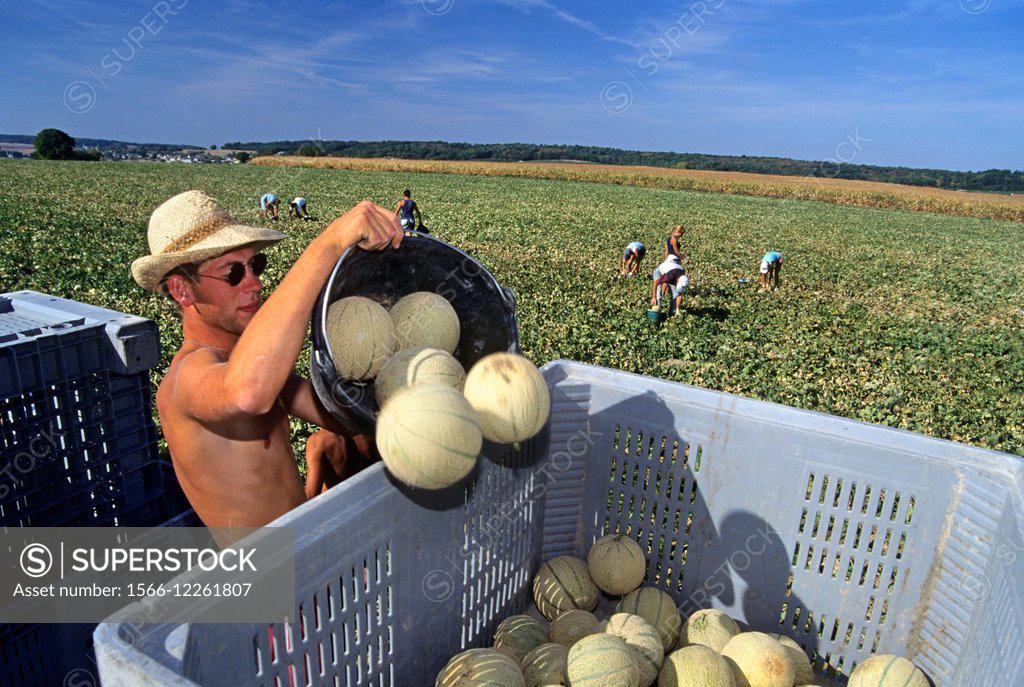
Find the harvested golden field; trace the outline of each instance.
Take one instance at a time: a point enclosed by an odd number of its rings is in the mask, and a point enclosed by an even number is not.
[[[841,205],[938,213],[956,216],[986,218],[1024,222],[1024,196],[960,192],[922,187],[821,177],[802,177],[745,173],[577,163],[522,163],[326,157],[273,156],[255,158],[251,164],[266,166],[333,168],[362,171],[413,172],[519,177],[593,182],[642,187],[686,190],[766,197],[819,201]]]

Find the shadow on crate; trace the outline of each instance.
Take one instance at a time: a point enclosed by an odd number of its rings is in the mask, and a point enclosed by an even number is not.
[[[702,439],[688,435],[690,421],[673,410],[656,392],[650,390],[629,396],[590,416],[589,420],[596,432],[585,479],[598,481],[585,489],[593,499],[591,512],[582,514],[594,527],[584,545],[609,532],[627,532],[640,544],[649,562],[645,583],[667,592],[676,601],[683,619],[702,608],[719,608],[738,620],[744,629],[792,636],[813,660],[819,645],[816,628],[803,628],[809,610],[792,590],[791,554],[777,531],[763,518],[747,510],[727,508],[718,493],[721,480],[731,478],[719,471],[716,451],[705,446],[713,443],[716,450],[728,443],[728,422],[721,424],[719,436]],[[563,395],[559,400],[559,414],[587,417],[586,406]],[[794,609],[802,609],[805,616],[791,622]],[[598,404],[599,399],[588,399],[587,403]]]

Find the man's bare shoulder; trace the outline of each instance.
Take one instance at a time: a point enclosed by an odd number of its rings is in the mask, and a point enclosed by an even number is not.
[[[156,394],[158,409],[163,410],[169,405],[177,407],[177,389],[188,377],[193,376],[212,365],[226,363],[226,357],[217,350],[206,347],[199,347],[189,350],[180,350],[176,353],[158,386]]]

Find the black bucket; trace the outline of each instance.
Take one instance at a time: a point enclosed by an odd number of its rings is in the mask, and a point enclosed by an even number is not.
[[[505,351],[520,352],[514,295],[499,284],[493,275],[468,254],[436,238],[415,232],[406,232],[401,248],[370,252],[351,248],[339,260],[318,298],[312,314],[312,347],[310,364],[312,383],[321,402],[336,419],[355,433],[373,433],[378,411],[373,382],[352,382],[340,379],[334,367],[330,347],[325,336],[326,317],[329,306],[343,297],[364,296],[379,302],[387,309],[404,296],[417,291],[430,291],[445,297],[453,306],[460,320],[461,336],[454,355],[467,371],[481,358],[491,353]]]

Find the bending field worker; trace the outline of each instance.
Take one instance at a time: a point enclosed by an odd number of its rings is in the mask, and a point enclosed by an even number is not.
[[[276,194],[272,193],[265,193],[260,200],[260,217],[265,219],[267,218],[278,219],[278,208],[280,204],[280,200]]]
[[[303,197],[295,197],[289,204],[289,217],[293,217],[297,219],[309,219],[310,217],[307,208],[307,200]]]
[[[681,263],[677,256],[671,255],[655,270],[652,276],[654,282],[650,308],[654,311],[660,311],[664,297],[670,294],[671,298],[669,309],[669,314],[674,310],[678,316],[682,315],[681,307],[682,297],[689,285],[689,280]]]
[[[337,219],[312,240],[272,294],[262,303],[260,276],[268,264],[262,249],[286,237],[271,229],[241,225],[204,192],[191,190],[170,198],[152,213],[148,229],[149,254],[132,262],[132,276],[147,291],[166,294],[176,305],[182,321],[183,344],[174,356],[156,394],[157,408],[177,478],[196,513],[207,527],[258,527],[266,524],[370,463],[375,450],[366,436],[350,436],[319,402],[310,382],[294,372],[316,296],[342,254],[352,246],[374,251],[400,245],[402,234],[395,216],[385,208],[364,201]],[[304,488],[290,444],[290,417],[298,418],[322,427],[306,443],[307,474]]]
[[[644,244],[638,241],[627,243],[620,268],[620,275],[630,277],[635,276],[639,271],[640,266],[646,254],[646,248]]]
[[[760,266],[760,282],[763,288],[779,288],[781,281],[781,271],[783,258],[780,252],[774,251],[770,251],[763,256]]]

